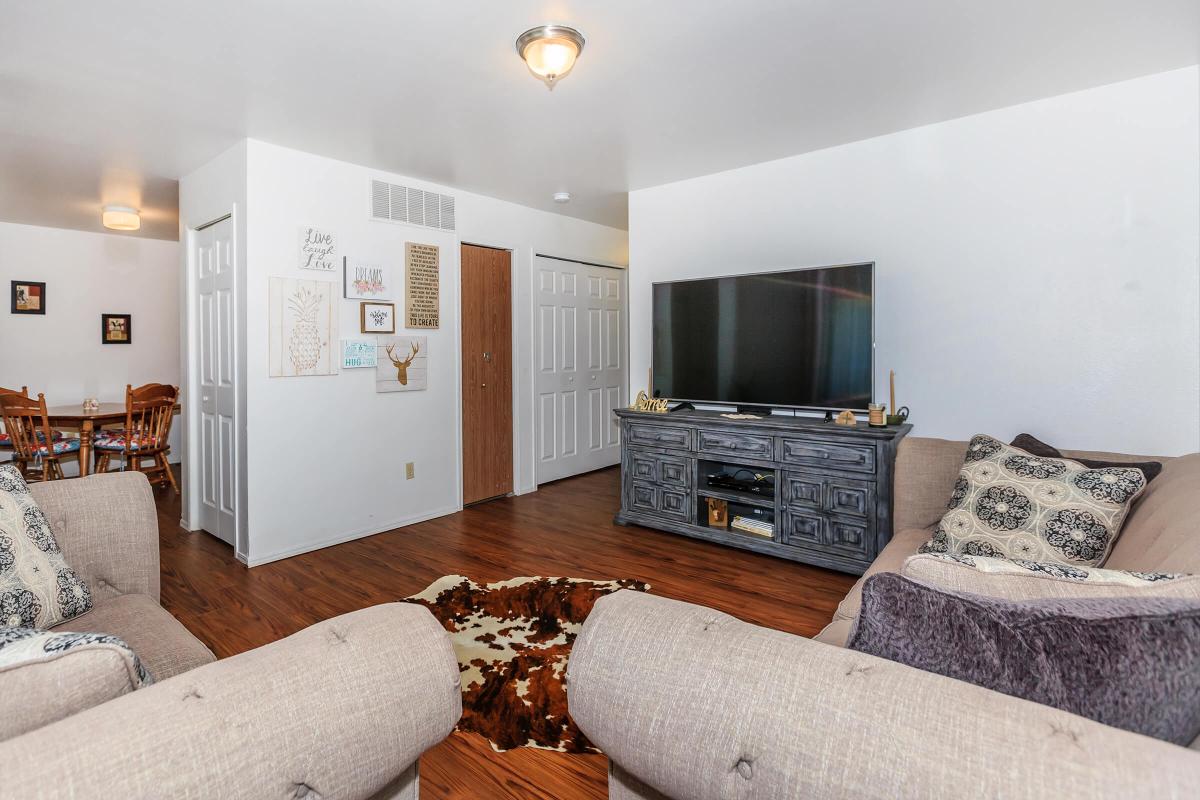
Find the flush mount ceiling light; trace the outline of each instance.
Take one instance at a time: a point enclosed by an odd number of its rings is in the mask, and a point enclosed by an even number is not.
[[[140,230],[140,216],[137,210],[126,206],[112,205],[105,205],[102,211],[102,222],[104,227],[115,230],[128,231]]]
[[[557,81],[569,73],[573,67],[585,44],[585,37],[578,31],[569,27],[558,25],[544,25],[530,29],[519,36],[516,41],[516,49],[521,58],[525,61],[532,74],[545,82],[548,88],[552,90]]]

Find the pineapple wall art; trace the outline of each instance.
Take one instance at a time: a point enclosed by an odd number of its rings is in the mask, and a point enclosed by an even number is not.
[[[333,375],[337,372],[336,344],[338,335],[336,284],[331,282],[272,277],[269,285],[270,377]]]
[[[383,336],[375,338],[377,349],[376,374],[376,392],[416,391],[428,389],[428,338],[424,336]]]

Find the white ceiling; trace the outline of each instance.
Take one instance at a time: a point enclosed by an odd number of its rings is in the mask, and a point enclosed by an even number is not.
[[[625,228],[628,191],[1200,62],[1200,3],[1195,0],[749,0],[611,0],[584,2],[521,0],[357,0],[207,0],[199,2],[40,0],[7,4],[0,28],[0,219],[96,230],[101,202],[132,201],[147,213],[142,234],[174,239],[174,181],[246,136]],[[552,93],[530,76],[512,49],[517,34],[546,20],[575,25],[589,38],[576,69]],[[571,191],[571,205],[555,206],[553,192]]]

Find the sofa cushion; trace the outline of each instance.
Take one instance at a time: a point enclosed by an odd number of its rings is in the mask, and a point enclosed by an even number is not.
[[[1161,597],[1004,600],[936,588],[893,574],[874,575],[864,586],[862,611],[849,640],[849,648],[1077,714],[1110,725],[1186,746],[1200,733],[1200,601]]]
[[[1133,467],[1088,468],[1073,460],[1037,457],[983,434],[972,438],[945,514],[922,551],[1060,562],[1096,566],[1103,564],[1116,540],[1131,504],[1146,488],[1145,474]]]
[[[1126,570],[1200,573],[1200,452],[1165,461],[1162,472],[1147,488],[1127,518],[1122,535],[1105,566]]]
[[[861,595],[863,583],[872,575],[882,572],[899,572],[907,558],[915,554],[920,546],[929,539],[930,533],[929,529],[908,529],[894,535],[863,575],[851,588],[836,609],[832,622],[814,637],[816,640],[843,647],[849,630],[849,623],[857,618],[861,604]]]
[[[152,678],[131,648],[117,637],[99,634],[85,634],[57,631],[51,632],[30,628],[0,628],[0,740],[11,738],[107,701],[152,682]]]
[[[1018,600],[1044,598],[1160,596],[1200,600],[1200,575],[1179,575],[1167,573],[1151,573],[1080,567],[1053,563],[941,554],[918,554],[907,559],[899,572],[905,577],[950,591],[965,592],[1001,599]]]
[[[12,464],[0,465],[0,626],[48,628],[85,612],[92,606],[91,589],[67,563],[52,533],[49,521],[33,498],[19,470]]]
[[[72,631],[109,633],[120,637],[132,647],[151,674],[159,681],[215,660],[210,650],[193,635],[176,619],[147,595],[126,594],[99,601],[91,611],[70,621],[67,625]]]

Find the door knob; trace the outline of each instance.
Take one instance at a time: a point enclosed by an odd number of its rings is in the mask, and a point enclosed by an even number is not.
[[[481,388],[486,388],[486,383],[481,383]]]
[[[483,354],[483,358],[485,362],[492,362],[492,356],[491,352],[486,352],[486,350]]]
[[[574,381],[574,377],[568,377],[568,381],[569,383],[573,383]]]

